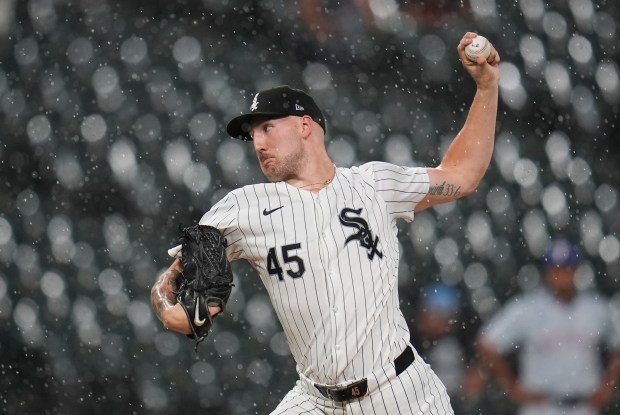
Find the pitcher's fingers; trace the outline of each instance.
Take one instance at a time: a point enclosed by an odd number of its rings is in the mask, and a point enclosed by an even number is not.
[[[495,48],[493,47],[491,52],[486,60],[490,65],[496,66],[500,63],[501,59],[499,54]]]

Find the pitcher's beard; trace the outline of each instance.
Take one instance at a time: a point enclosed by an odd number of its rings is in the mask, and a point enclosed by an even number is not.
[[[276,161],[267,159],[267,165],[261,162],[261,169],[266,177],[270,182],[274,182],[286,181],[297,176],[303,165],[305,165],[306,159],[301,148],[297,152],[291,153],[287,156]]]

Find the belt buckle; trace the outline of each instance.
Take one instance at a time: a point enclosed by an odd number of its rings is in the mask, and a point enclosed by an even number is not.
[[[352,399],[359,398],[367,394],[368,388],[367,381],[368,380],[364,378],[345,387],[338,388],[316,385],[315,386],[325,397],[330,399],[335,402],[344,402]]]

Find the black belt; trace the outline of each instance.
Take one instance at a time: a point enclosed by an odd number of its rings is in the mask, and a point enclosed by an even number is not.
[[[566,407],[576,407],[584,403],[588,398],[581,396],[565,396],[563,397],[553,398],[552,403],[557,406]]]
[[[367,379],[363,379],[341,388],[334,388],[315,384],[316,389],[326,398],[338,402],[343,402],[366,395],[368,390]],[[394,364],[397,376],[407,369],[415,360],[415,356],[411,347],[407,346],[405,350],[394,360]]]

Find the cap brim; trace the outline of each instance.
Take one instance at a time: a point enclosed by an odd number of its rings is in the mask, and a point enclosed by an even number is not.
[[[248,141],[252,140],[248,133],[252,120],[257,117],[274,118],[280,118],[288,116],[280,113],[266,112],[252,112],[254,113],[244,114],[233,118],[227,125],[226,131],[231,137],[242,140]]]

